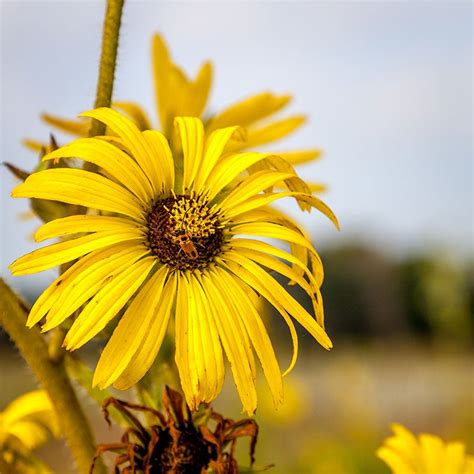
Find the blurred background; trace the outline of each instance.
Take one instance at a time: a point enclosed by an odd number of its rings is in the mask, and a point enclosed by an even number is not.
[[[324,197],[339,217],[343,229],[338,234],[324,218],[315,214],[300,216],[294,206],[285,206],[308,228],[326,266],[324,290],[328,328],[335,348],[328,354],[302,331],[300,359],[286,385],[287,403],[275,414],[263,388],[257,418],[262,428],[257,455],[258,465],[275,464],[274,473],[384,473],[389,472],[373,453],[389,433],[389,422],[400,422],[416,432],[426,431],[466,442],[469,452],[474,453],[474,394],[472,336],[474,281],[473,249],[472,88],[472,2],[373,2],[253,3],[145,2],[131,1],[126,4],[118,63],[115,98],[139,101],[158,124],[154,106],[150,61],[150,40],[154,31],[164,34],[176,62],[193,75],[203,60],[212,59],[216,73],[209,107],[212,112],[239,99],[264,90],[294,94],[290,112],[308,114],[308,125],[282,143],[279,149],[322,147],[324,158],[299,170],[304,178],[329,184]],[[1,159],[30,170],[38,159],[20,143],[24,137],[47,140],[50,129],[39,121],[41,111],[72,117],[93,105],[104,3],[95,1],[67,2],[1,1]],[[29,203],[8,198],[15,181],[4,168],[1,172],[1,275],[26,298],[32,301],[55,276],[54,271],[13,279],[6,268],[11,260],[37,247],[30,238],[39,221],[24,218]],[[0,408],[35,382],[4,335],[0,340]],[[269,315],[268,324],[285,365],[289,356],[288,334],[276,315]],[[66,449],[53,442],[40,452],[60,473],[69,473]],[[216,404],[230,416],[239,417],[240,407],[230,386]],[[95,421],[102,441],[111,437],[97,414]]]

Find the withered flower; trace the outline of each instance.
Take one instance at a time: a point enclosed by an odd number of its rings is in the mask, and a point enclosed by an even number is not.
[[[181,394],[166,386],[163,392],[163,408],[162,412],[152,408],[131,403],[111,397],[104,402],[103,411],[105,419],[110,425],[109,410],[111,406],[119,411],[130,425],[125,431],[119,443],[99,444],[90,472],[93,473],[96,460],[106,452],[113,452],[117,455],[114,461],[114,473],[119,474],[141,473],[146,474],[203,474],[211,471],[217,474],[235,474],[239,472],[235,454],[237,438],[250,436],[250,461],[253,466],[255,449],[258,433],[258,426],[253,419],[244,419],[236,422],[221,415],[208,408],[205,413],[196,413],[192,415]],[[152,422],[146,427],[135,412],[145,413]]]

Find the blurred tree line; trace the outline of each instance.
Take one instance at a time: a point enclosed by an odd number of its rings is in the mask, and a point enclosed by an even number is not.
[[[338,248],[322,250],[321,254],[325,269],[325,278],[322,290],[324,298],[327,330],[333,339],[349,338],[357,340],[383,339],[408,337],[429,341],[440,342],[455,346],[468,346],[472,341],[472,331],[474,319],[474,261],[461,262],[446,255],[429,252],[397,259],[387,256],[361,244],[355,243]],[[295,297],[310,307],[305,294],[301,291],[291,289]],[[287,331],[283,326],[276,332]],[[302,343],[309,341],[303,336]]]

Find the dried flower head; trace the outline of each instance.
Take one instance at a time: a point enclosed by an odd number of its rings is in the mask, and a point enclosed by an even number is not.
[[[198,422],[186,405],[180,393],[166,386],[163,392],[163,412],[147,407],[112,398],[107,399],[103,406],[104,416],[110,425],[109,407],[115,407],[131,425],[125,432],[119,443],[102,444],[98,446],[91,470],[92,474],[96,460],[106,452],[113,452],[117,455],[114,462],[115,473],[133,473],[156,474],[163,473],[186,474],[202,474],[211,470],[217,474],[235,474],[239,472],[235,455],[235,448],[238,437],[251,437],[250,452],[251,465],[254,461],[254,453],[258,432],[258,427],[254,420],[248,419],[236,422],[225,418],[209,409],[205,417]],[[153,422],[147,427],[140,421],[138,413],[146,413]],[[209,428],[209,424],[214,424],[214,429]]]

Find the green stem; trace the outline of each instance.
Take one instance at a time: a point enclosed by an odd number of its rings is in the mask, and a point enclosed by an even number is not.
[[[49,358],[47,345],[38,328],[27,329],[26,320],[29,310],[21,300],[1,278],[0,280],[0,323],[15,343],[27,363],[43,388],[48,394],[56,411],[62,432],[67,441],[80,474],[88,474],[95,452],[95,441],[87,419],[77,398],[64,367],[62,358],[53,361]],[[96,474],[107,472],[102,463],[96,463]]]
[[[95,107],[110,107],[112,98],[116,62],[119,40],[119,33],[120,29],[122,12],[124,4],[124,0],[107,0],[107,6],[103,30],[102,47],[99,70]],[[89,135],[91,137],[105,134],[105,125],[93,119]]]

